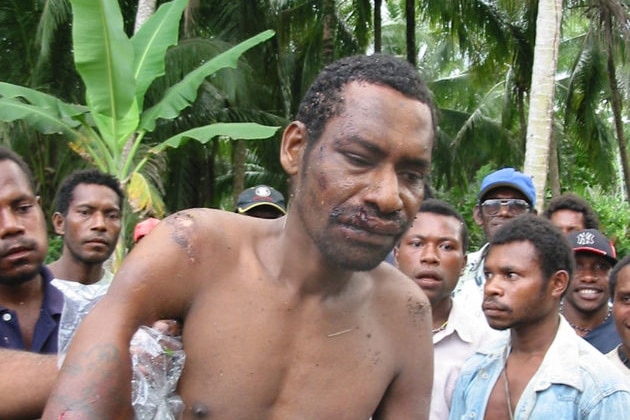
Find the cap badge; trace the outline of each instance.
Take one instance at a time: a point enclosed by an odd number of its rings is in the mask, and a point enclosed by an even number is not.
[[[576,241],[577,245],[583,246],[584,245],[593,245],[595,242],[595,236],[593,233],[589,232],[580,232],[576,237]]]
[[[255,189],[255,194],[258,196],[263,197],[267,197],[271,196],[271,190],[266,186],[260,186]]]

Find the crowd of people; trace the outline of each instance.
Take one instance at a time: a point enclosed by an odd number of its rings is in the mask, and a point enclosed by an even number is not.
[[[0,316],[0,418],[88,419],[101,418],[133,418],[130,340],[139,327],[170,323],[181,340],[187,358],[176,389],[184,408],[175,416],[188,419],[221,418],[465,419],[623,418],[630,400],[630,255],[618,261],[613,244],[601,232],[596,214],[582,197],[568,193],[551,200],[542,216],[535,213],[536,195],[531,178],[513,168],[502,168],[484,177],[473,212],[474,220],[483,230],[487,243],[478,250],[469,250],[469,231],[464,218],[452,205],[431,196],[427,182],[437,125],[435,108],[428,89],[410,64],[387,54],[342,58],[324,69],[307,92],[296,117],[283,132],[279,158],[290,180],[290,201],[271,186],[257,185],[241,192],[233,212],[210,209],[186,209],[160,220],[149,217],[134,228],[134,246],[114,276],[106,266],[120,235],[124,196],[116,179],[97,170],[77,171],[63,181],[56,196],[52,227],[64,239],[60,259],[46,266],[47,228],[30,170],[18,154],[0,147]],[[107,293],[80,324],[61,367],[57,367],[59,323],[66,299],[52,279],[109,287]]]

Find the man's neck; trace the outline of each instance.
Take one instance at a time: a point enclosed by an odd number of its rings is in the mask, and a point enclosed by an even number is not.
[[[24,303],[33,299],[40,299],[42,295],[43,291],[42,277],[40,272],[31,279],[18,284],[0,284],[0,305],[6,308],[14,309],[19,306],[24,305]]]
[[[448,320],[452,307],[452,298],[448,296],[444,298],[435,302],[431,302],[432,311],[433,329],[435,333],[437,330],[444,329]]]
[[[103,263],[93,264],[88,264],[73,260],[62,255],[59,259],[48,266],[55,278],[63,280],[74,281],[88,285],[98,282],[103,276]]]
[[[551,345],[557,334],[560,324],[560,319],[557,313],[548,317],[533,324],[523,325],[510,329],[512,355],[544,356]]]
[[[584,336],[603,323],[610,315],[610,309],[607,304],[591,312],[586,312],[581,310],[565,299],[561,307],[561,312],[569,323],[580,336]]]

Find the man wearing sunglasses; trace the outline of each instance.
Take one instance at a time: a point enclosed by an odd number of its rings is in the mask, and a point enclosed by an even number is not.
[[[498,229],[516,216],[528,213],[536,213],[535,206],[536,195],[532,178],[512,168],[508,167],[492,172],[483,179],[478,197],[478,201],[474,208],[473,213],[474,220],[483,230],[487,241],[491,240]],[[468,260],[464,273],[460,278],[457,286],[452,294],[477,309],[481,307],[485,280],[483,270],[483,263],[482,254],[487,246],[487,242],[482,248],[477,251],[468,254]],[[471,313],[480,313],[476,309]]]

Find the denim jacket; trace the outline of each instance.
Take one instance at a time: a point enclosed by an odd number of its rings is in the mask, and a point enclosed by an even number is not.
[[[514,414],[514,419],[546,420],[551,419],[618,419],[627,418],[630,402],[630,386],[610,361],[598,351],[576,334],[561,315],[560,325],[558,331],[539,368],[524,390],[517,404]],[[505,346],[509,346],[509,339],[489,349],[481,349],[467,361],[462,369],[455,388],[450,415],[451,420],[483,418],[490,394],[504,366],[504,358]]]

